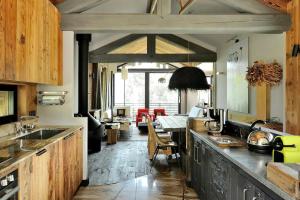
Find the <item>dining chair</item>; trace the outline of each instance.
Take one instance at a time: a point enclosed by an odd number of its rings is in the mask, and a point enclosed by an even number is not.
[[[170,137],[168,138],[161,136],[163,135],[158,135],[155,131],[155,130],[152,124],[153,123],[151,119],[149,117],[148,119],[148,149],[150,157],[151,159],[152,157],[152,164],[151,168],[154,166],[156,158],[159,152],[159,150],[165,150],[169,148],[172,150],[172,154],[174,151],[175,156],[179,166],[181,167],[179,157],[177,156],[178,150],[178,145],[176,142],[172,141]],[[149,152],[152,151],[152,153]],[[153,151],[154,149],[154,153]]]

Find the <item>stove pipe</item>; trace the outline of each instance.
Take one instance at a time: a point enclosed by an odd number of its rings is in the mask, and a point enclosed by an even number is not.
[[[89,47],[89,43],[91,40],[91,34],[77,34],[76,39],[78,42],[78,81],[79,79],[78,88],[78,115],[82,116],[83,117],[88,117],[88,134],[89,140],[93,141],[93,144],[89,143],[89,148],[95,149],[93,150],[96,151],[100,151],[101,147],[101,126],[100,122],[95,119],[89,112],[88,107],[88,69]]]
[[[76,39],[78,42],[78,59],[79,57],[78,64],[78,78],[79,82],[78,87],[78,113],[84,116],[87,116],[88,112],[88,63],[89,47],[89,43],[91,40],[91,35],[89,34],[78,34],[77,36],[76,34]]]

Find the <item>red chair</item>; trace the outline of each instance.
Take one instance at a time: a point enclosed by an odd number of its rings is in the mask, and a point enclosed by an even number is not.
[[[165,113],[165,109],[161,108],[157,108],[159,109],[154,109],[154,118],[153,116],[154,119],[152,120],[156,120],[157,116],[167,116],[166,111]]]
[[[149,116],[149,109],[147,108],[141,108],[139,109],[138,109],[136,117],[136,127],[138,127],[138,124],[140,121],[141,123],[144,115],[147,119],[147,116]]]

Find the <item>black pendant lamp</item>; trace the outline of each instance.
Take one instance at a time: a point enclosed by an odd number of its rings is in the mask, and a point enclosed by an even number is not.
[[[192,90],[205,90],[210,89],[210,86],[207,81],[205,73],[200,69],[196,67],[181,67],[183,68],[179,68],[175,71],[170,79],[168,88],[171,90],[176,90],[185,91],[189,89]]]

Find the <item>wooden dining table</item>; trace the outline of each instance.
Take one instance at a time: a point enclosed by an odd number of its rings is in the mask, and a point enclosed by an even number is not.
[[[160,124],[162,129],[166,131],[176,132],[180,132],[185,130],[187,125],[187,121],[188,117],[186,116],[182,116],[178,115],[180,116],[157,116],[157,119],[159,123]]]

